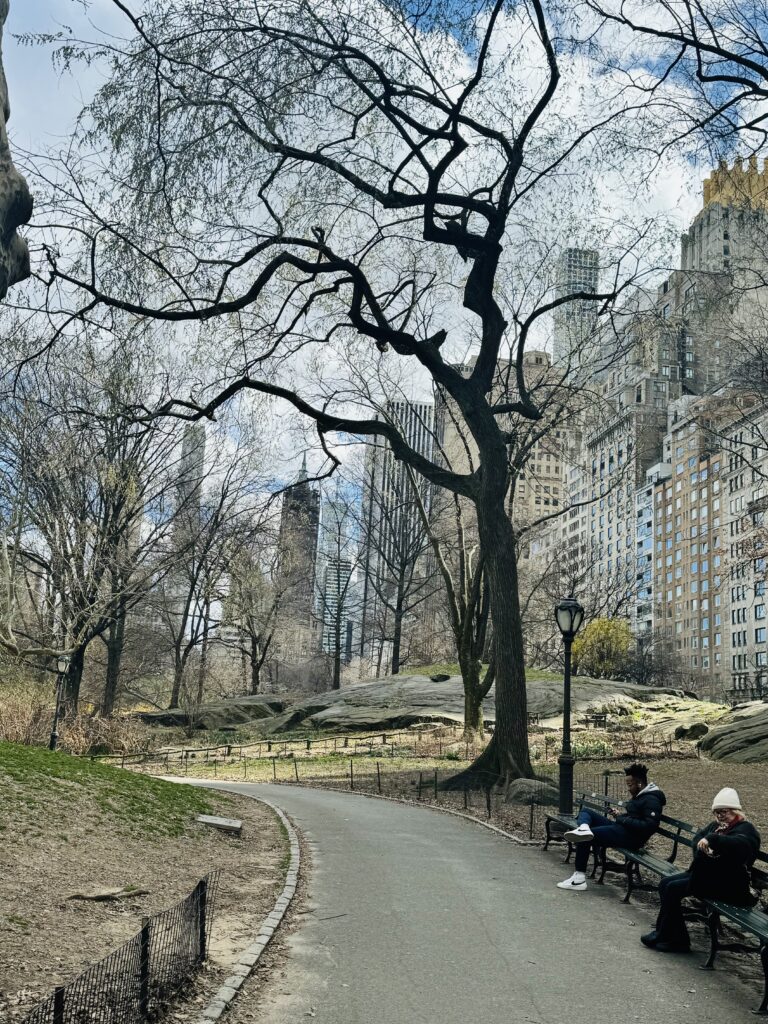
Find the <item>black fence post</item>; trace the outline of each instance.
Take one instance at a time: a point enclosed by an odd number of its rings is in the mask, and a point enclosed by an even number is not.
[[[604,777],[604,794],[607,798],[609,787],[609,771],[605,769],[603,773]]]
[[[54,991],[53,1016],[53,1024],[64,1024],[65,996],[65,988],[62,986],[57,986]]]
[[[139,1006],[142,1017],[149,1019],[150,948],[150,918],[143,916],[140,937],[140,981]]]
[[[353,790],[354,788],[354,777],[353,764],[353,760],[354,759],[350,758],[350,789]]]
[[[296,782],[299,782],[298,762],[294,759],[294,765]]]
[[[418,799],[421,800],[422,790],[423,778],[423,774],[420,770],[419,774],[418,791]]]
[[[376,764],[377,776],[377,784],[378,792],[380,795],[382,791],[381,788],[381,781],[380,764],[377,760]]]
[[[199,960],[204,961],[207,956],[206,927],[207,909],[207,879],[205,878],[198,883],[199,921]]]
[[[273,757],[272,761],[273,771],[273,780],[277,781],[276,780],[276,757]]]
[[[434,798],[437,802],[438,796],[438,772],[436,768],[434,771]]]
[[[486,795],[486,800],[487,816],[489,820],[492,816],[491,803],[491,788],[487,787],[485,791]]]

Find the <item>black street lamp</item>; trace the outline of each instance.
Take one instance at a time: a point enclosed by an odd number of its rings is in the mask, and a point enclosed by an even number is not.
[[[571,724],[571,653],[572,643],[583,621],[584,609],[575,598],[571,596],[561,600],[555,608],[555,618],[563,638],[565,653],[563,723],[563,735],[561,755],[558,760],[559,766],[559,813],[569,815],[573,812],[573,777],[574,759],[572,755],[570,734]]]
[[[65,655],[60,655],[57,660],[57,669],[56,692],[55,710],[49,744],[49,750],[56,751],[58,740],[58,723],[61,712],[63,681],[64,682],[69,663],[69,658]]]

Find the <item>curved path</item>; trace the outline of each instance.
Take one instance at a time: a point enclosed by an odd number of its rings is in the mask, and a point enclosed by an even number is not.
[[[312,1020],[320,1024],[556,1024],[632,1024],[680,1024],[750,1020],[749,1009],[759,1002],[757,987],[741,985],[724,970],[710,973],[695,969],[702,957],[657,954],[640,946],[639,935],[651,925],[647,912],[621,904],[615,887],[592,887],[586,894],[566,893],[554,886],[565,874],[558,855],[515,845],[474,824],[449,815],[350,794],[259,784],[222,784],[215,787],[266,798],[286,810],[312,846],[309,914],[288,942],[290,951],[284,974],[268,993],[260,1021],[283,1024]],[[695,926],[696,941],[702,942],[701,926]]]

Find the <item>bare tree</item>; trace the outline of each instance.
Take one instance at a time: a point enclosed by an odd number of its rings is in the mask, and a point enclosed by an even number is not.
[[[365,606],[364,636],[360,639],[365,653],[376,666],[376,676],[386,673],[399,674],[402,665],[408,661],[409,632],[416,629],[419,612],[430,599],[439,585],[434,565],[428,556],[430,543],[421,512],[430,513],[432,488],[423,477],[414,477],[408,464],[397,461],[386,443],[369,447],[363,492],[360,538],[363,550]],[[391,411],[384,409],[381,416],[392,422],[398,421]],[[405,432],[401,422],[398,427]]]
[[[172,541],[173,569],[153,595],[153,608],[163,622],[170,649],[173,671],[169,707],[177,707],[182,696],[199,706],[203,699],[210,648],[219,639],[224,603],[229,589],[231,568],[240,556],[240,540],[245,533],[255,536],[269,496],[260,475],[259,439],[242,422],[228,423],[224,420],[209,434],[199,425],[187,429],[184,453],[177,485],[178,501],[185,512],[177,517]],[[197,659],[197,681],[193,688],[190,676],[191,663]]]
[[[112,142],[106,167],[87,154],[48,177],[53,203],[88,243],[70,259],[50,249],[52,313],[96,315],[105,306],[168,322],[237,322],[236,340],[221,361],[221,382],[186,397],[146,405],[136,415],[211,418],[239,391],[252,390],[281,399],[315,424],[322,441],[342,435],[386,440],[395,455],[431,483],[463,496],[474,505],[492,612],[497,659],[495,734],[477,766],[485,778],[530,775],[516,529],[507,516],[511,466],[515,465],[519,425],[544,418],[526,378],[524,358],[528,340],[561,304],[593,300],[604,313],[633,274],[619,254],[606,288],[553,296],[526,287],[539,227],[533,205],[549,203],[558,174],[598,177],[600,160],[614,169],[645,124],[642,114],[663,82],[645,86],[639,95],[596,74],[585,104],[563,94],[557,23],[561,12],[534,0],[509,8],[502,0],[470,5],[426,2],[419,10],[376,2],[331,4],[285,0],[263,7],[217,0],[148,2],[140,18],[127,15],[135,36],[118,50],[111,43],[100,52],[110,60],[112,77],[88,111],[82,141]],[[343,356],[361,374],[384,358],[407,361],[450,395],[478,448],[473,472],[452,472],[418,451],[396,425],[354,408],[357,398],[335,373]],[[468,376],[454,366],[456,348],[475,348],[476,359]],[[503,351],[513,387],[500,391],[493,386]],[[86,298],[81,308],[60,309],[61,288]],[[615,252],[633,246],[632,230],[615,238]],[[99,179],[99,195],[89,196],[85,175]],[[539,73],[515,77],[521,52],[523,65]]]
[[[266,528],[260,536],[253,537],[251,531],[230,553],[229,586],[224,606],[224,624],[227,628],[222,641],[224,646],[239,653],[246,667],[247,693],[254,696],[261,692],[262,674],[270,656],[278,625],[283,594],[278,568],[276,539]]]
[[[10,587],[26,588],[27,600],[9,604],[3,624],[3,646],[12,653],[70,651],[65,690],[67,708],[76,713],[87,648],[96,637],[108,635],[109,656],[101,709],[109,715],[114,707],[125,615],[170,568],[161,546],[171,531],[173,516],[173,467],[178,446],[177,430],[157,423],[149,428],[132,423],[119,414],[124,404],[147,392],[150,369],[144,357],[115,341],[113,347],[101,341],[94,345],[85,332],[67,353],[67,360],[48,367],[29,365],[0,404],[2,463],[0,486],[4,507],[5,551],[12,552],[6,569]]]

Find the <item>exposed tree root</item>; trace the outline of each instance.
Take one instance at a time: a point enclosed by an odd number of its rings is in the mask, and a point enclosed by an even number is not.
[[[508,788],[509,784],[517,778],[530,777],[532,773],[521,770],[511,755],[500,756],[496,735],[494,735],[488,745],[469,767],[440,783],[438,788],[444,791],[481,790],[489,790],[497,786]]]

